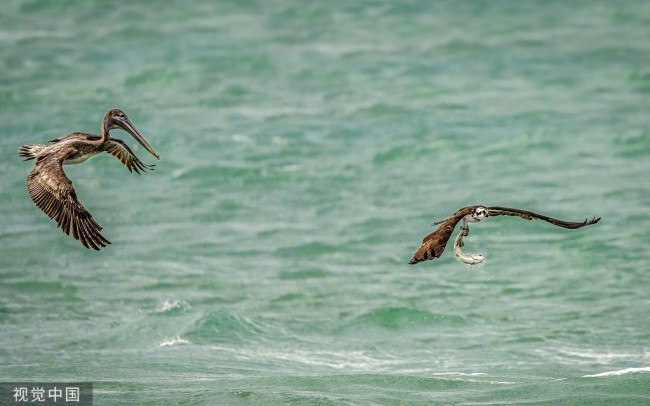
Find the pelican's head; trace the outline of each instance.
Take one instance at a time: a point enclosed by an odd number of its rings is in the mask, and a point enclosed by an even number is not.
[[[123,111],[119,109],[110,109],[107,113],[104,119],[104,127],[106,132],[107,132],[113,129],[122,129],[131,135],[151,154],[158,159],[160,159],[158,154],[153,149],[150,145],[138,131]]]
[[[482,206],[476,206],[470,215],[466,217],[468,222],[479,222],[484,219],[488,217],[488,209]]]

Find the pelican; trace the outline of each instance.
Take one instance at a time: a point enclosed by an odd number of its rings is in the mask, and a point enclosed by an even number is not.
[[[577,229],[596,223],[601,219],[594,216],[591,220],[587,219],[583,222],[568,222],[525,210],[496,206],[491,207],[478,205],[461,208],[450,217],[432,224],[441,226],[424,238],[420,247],[414,254],[409,264],[416,264],[423,261],[437,258],[441,256],[452,233],[459,222],[463,221],[461,233],[457,238],[455,244],[455,253],[458,260],[471,265],[482,262],[485,258],[481,255],[466,255],[459,250],[463,245],[463,237],[468,235],[469,231],[468,223],[475,223],[489,217],[504,216],[516,216],[528,220],[538,219],[566,229]]]
[[[110,242],[100,234],[102,227],[98,225],[90,214],[78,200],[72,183],[63,170],[63,165],[78,164],[102,152],[106,152],[116,157],[126,166],[129,171],[138,173],[153,169],[153,165],[143,164],[123,141],[109,136],[110,129],[121,129],[133,136],[143,147],[157,159],[161,158],[138,131],[123,111],[118,109],[110,109],[103,119],[101,136],[93,134],[76,132],[50,141],[50,145],[40,144],[31,144],[20,147],[19,154],[25,161],[35,159],[36,163],[27,178],[27,187],[31,198],[38,208],[57,222],[58,226],[68,236],[72,230],[72,236],[88,249],[100,250],[101,247],[106,247]]]

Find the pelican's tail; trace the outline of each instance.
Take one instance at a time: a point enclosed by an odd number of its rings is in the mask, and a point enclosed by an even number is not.
[[[24,145],[20,147],[19,152],[19,156],[25,158],[24,161],[35,159],[43,150],[47,148],[47,146],[42,144],[27,144],[29,145]]]

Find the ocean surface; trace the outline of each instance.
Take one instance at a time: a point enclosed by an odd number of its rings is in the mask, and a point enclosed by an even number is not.
[[[650,1],[401,1],[181,1],[161,3],[113,1],[4,1],[0,18],[0,382],[93,382],[95,404],[334,405],[650,404]],[[102,117],[109,108],[122,108],[161,157],[158,162],[122,130],[110,134],[127,142],[142,161],[157,167],[138,177],[107,153],[66,169],[80,199],[113,244],[99,252],[85,249],[31,203],[24,181],[33,164],[18,157],[18,147],[78,131],[99,133]],[[572,221],[603,216],[597,225],[569,231],[541,222],[501,216],[473,225],[463,251],[484,254],[487,261],[473,269],[456,261],[450,246],[441,258],[412,266],[407,263],[434,222],[474,203],[517,207]]]

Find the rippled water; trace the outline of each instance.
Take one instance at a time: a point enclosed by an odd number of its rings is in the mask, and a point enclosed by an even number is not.
[[[641,404],[650,402],[650,273],[648,267],[650,184],[650,2],[408,2],[184,1],[166,7],[113,1],[6,1],[0,19],[0,170],[0,380],[93,381],[96,404],[488,404]],[[99,132],[101,118],[109,107],[123,108],[162,158],[157,162],[122,131],[112,134],[127,141],[144,162],[157,164],[154,172],[133,176],[108,154],[66,169],[79,198],[114,244],[99,252],[89,252],[65,234],[30,202],[24,180],[32,165],[16,156],[19,145],[40,142],[75,131]],[[604,217],[599,224],[575,232],[513,218],[495,218],[473,226],[464,251],[484,253],[487,262],[471,269],[455,261],[450,250],[440,259],[412,266],[406,264],[432,223],[470,204],[514,206],[574,221],[595,215]]]

